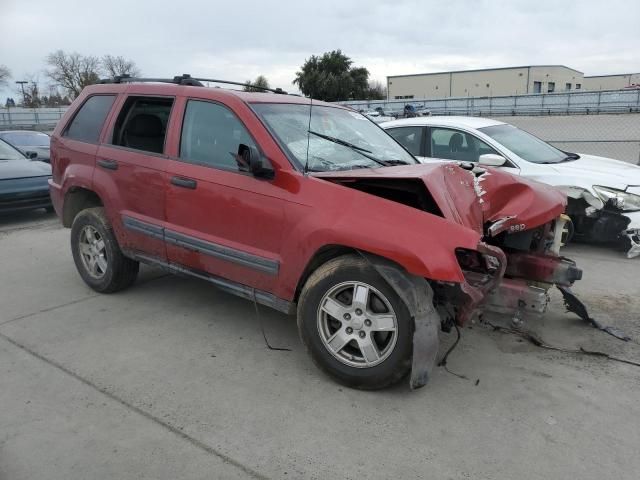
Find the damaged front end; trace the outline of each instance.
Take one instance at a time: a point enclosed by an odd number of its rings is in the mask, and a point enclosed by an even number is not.
[[[444,198],[445,192],[441,192],[440,203],[448,202],[454,209],[468,212],[465,218],[476,220],[466,224],[483,234],[475,250],[457,249],[456,256],[466,281],[459,283],[436,283],[436,298],[445,329],[455,323],[463,325],[476,315],[487,311],[511,315],[516,325],[526,316],[539,316],[545,313],[549,302],[549,291],[554,285],[569,288],[582,277],[582,272],[573,261],[560,255],[560,249],[568,233],[570,218],[563,213],[567,204],[566,197],[554,188],[495,170],[476,169],[468,174],[473,178],[474,201],[463,202],[460,195],[449,199]]]
[[[595,185],[592,192],[586,189],[575,187],[559,187],[569,198],[567,213],[573,220],[574,235],[576,239],[599,243],[617,244],[625,251],[628,258],[640,257],[640,187],[630,186],[624,190],[620,190]]]
[[[481,169],[448,163],[425,165],[417,167],[392,167],[376,170],[323,173],[322,178],[444,218],[474,232],[477,243],[474,248],[468,244],[453,251],[459,272],[449,272],[456,280],[438,280],[418,277],[378,257],[363,254],[405,301],[414,319],[413,359],[411,381],[412,389],[424,385],[435,362],[437,350],[437,326],[448,332],[455,324],[462,326],[475,316],[488,311],[511,315],[516,324],[527,316],[541,316],[546,312],[549,302],[549,290],[556,285],[576,311],[584,307],[571,292],[570,287],[582,277],[582,272],[573,261],[561,255],[560,250],[567,236],[570,219],[564,213],[567,203],[566,195],[553,187],[497,170]]]
[[[455,321],[459,325],[464,325],[475,315],[490,312],[511,315],[514,323],[518,324],[526,317],[539,317],[546,312],[549,302],[549,291],[553,286],[570,287],[582,277],[582,272],[573,261],[560,255],[560,249],[568,217],[562,215],[534,229],[515,232],[505,232],[492,236],[489,232],[475,250],[457,249],[456,254],[466,280],[459,284],[438,283],[436,289],[436,300],[439,304],[445,330]]]

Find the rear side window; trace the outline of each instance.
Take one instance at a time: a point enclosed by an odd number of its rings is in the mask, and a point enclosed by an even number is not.
[[[421,152],[423,133],[423,127],[411,126],[409,127],[400,127],[387,130],[388,133],[397,141],[406,148],[409,152],[415,156],[422,156]]]
[[[111,144],[142,151],[161,154],[164,152],[166,131],[174,100],[173,98],[153,97],[141,97],[135,96],[127,99],[116,121]]]
[[[111,108],[115,99],[115,95],[96,95],[88,98],[80,108],[67,128],[63,136],[72,139],[89,143],[97,143],[104,123],[107,115]]]

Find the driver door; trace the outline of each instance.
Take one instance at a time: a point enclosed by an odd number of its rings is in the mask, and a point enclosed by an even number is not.
[[[184,106],[178,156],[167,162],[166,230],[167,256],[170,263],[266,291],[270,291],[279,272],[281,239],[284,233],[284,200],[282,191],[269,180],[255,178],[236,155],[241,144],[259,148],[248,130],[234,113],[223,104],[207,100],[187,99]]]

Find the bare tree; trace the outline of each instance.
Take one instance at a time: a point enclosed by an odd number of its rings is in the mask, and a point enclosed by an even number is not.
[[[57,50],[47,56],[46,62],[50,68],[46,72],[47,76],[55,83],[65,89],[72,98],[78,96],[84,87],[98,82],[101,68],[100,61],[96,56],[84,56],[76,52],[68,54],[61,50]]]
[[[6,86],[8,83],[8,79],[11,78],[11,73],[10,71],[6,65],[0,65],[0,86]]]
[[[28,73],[23,76],[28,83],[24,87],[25,91],[24,96],[24,100],[23,102],[25,107],[39,107],[41,104],[39,84],[39,76],[36,74]],[[15,91],[19,92],[22,90],[17,90]]]
[[[138,77],[141,73],[134,61],[126,59],[122,56],[104,55],[101,60],[101,64],[102,68],[107,75],[111,77],[126,75],[130,75],[132,77]]]

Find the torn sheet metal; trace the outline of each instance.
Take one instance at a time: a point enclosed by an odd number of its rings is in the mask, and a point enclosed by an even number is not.
[[[574,294],[569,287],[557,285],[557,288],[561,291],[567,311],[574,313],[591,324],[596,328],[624,341],[629,341],[631,338],[615,327],[605,326],[595,319],[589,316],[586,307]]]
[[[622,234],[627,237],[630,243],[630,247],[627,253],[627,258],[634,258],[640,256],[640,212],[630,212],[625,215],[630,221],[625,232]]]
[[[440,317],[433,304],[433,293],[431,287],[425,279],[410,274],[395,264],[385,259],[360,252],[363,257],[371,264],[400,297],[407,306],[414,321],[413,352],[410,381],[410,389],[416,389],[424,386],[428,381],[434,368],[439,346],[438,334],[441,323]]]
[[[625,234],[630,242],[630,248],[627,252],[627,258],[634,258],[640,256],[640,230],[628,230]]]

